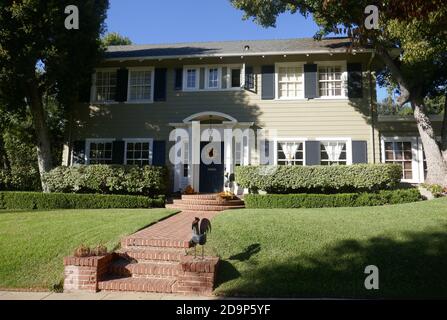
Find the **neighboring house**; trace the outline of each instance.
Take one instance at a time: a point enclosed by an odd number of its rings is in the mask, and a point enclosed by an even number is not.
[[[232,173],[236,165],[260,164],[259,149],[265,148],[270,164],[287,165],[318,165],[390,162],[402,164],[402,180],[417,184],[424,181],[424,163],[421,143],[413,120],[390,117],[377,117],[373,112],[376,98],[374,74],[370,70],[374,55],[370,49],[361,49],[351,52],[346,51],[349,41],[344,38],[333,38],[320,41],[309,39],[188,43],[167,45],[115,46],[108,49],[105,61],[96,69],[89,94],[73,113],[63,160],[64,165],[108,163],[106,164],[171,165],[173,192],[190,185],[201,192],[214,192],[224,189],[224,172]],[[201,150],[208,145],[215,131],[229,141],[223,150],[213,139],[213,151],[205,150],[204,154],[223,159],[223,165],[208,165],[200,161]],[[276,130],[278,135],[264,144],[253,144],[253,137],[248,134],[248,128]],[[224,129],[242,129],[242,139],[225,136]],[[169,153],[176,140],[172,155],[176,161],[173,165],[169,160]],[[188,135],[181,134],[180,129],[185,129]]]

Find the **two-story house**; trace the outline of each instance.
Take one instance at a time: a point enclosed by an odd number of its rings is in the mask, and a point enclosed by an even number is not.
[[[189,185],[201,192],[215,192],[223,189],[225,173],[232,173],[235,166],[265,163],[258,152],[261,148],[267,156],[267,163],[282,165],[321,165],[390,162],[402,164],[402,180],[416,183],[424,181],[423,152],[414,121],[392,117],[379,117],[374,113],[376,96],[374,74],[371,69],[375,53],[369,49],[360,49],[348,52],[349,41],[345,37],[320,40],[306,39],[188,43],[160,45],[109,46],[104,62],[95,70],[89,95],[73,112],[63,159],[63,165],[90,164],[106,164],[167,165],[171,167],[172,189],[178,191]],[[249,129],[276,132],[263,143],[259,142]],[[221,160],[222,164],[206,162],[205,157]],[[237,131],[239,135],[235,137],[230,134]]]

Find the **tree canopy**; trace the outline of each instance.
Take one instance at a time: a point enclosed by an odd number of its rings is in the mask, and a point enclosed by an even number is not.
[[[102,39],[103,44],[104,46],[123,45],[131,45],[132,43],[132,41],[130,39],[130,38],[123,36],[118,33],[114,32],[113,32],[105,35]]]

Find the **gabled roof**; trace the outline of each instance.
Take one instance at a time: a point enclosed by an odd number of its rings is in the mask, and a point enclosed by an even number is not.
[[[107,60],[148,59],[190,58],[195,57],[234,56],[293,54],[340,52],[345,52],[351,43],[348,38],[328,38],[318,41],[311,38],[303,38],[299,39],[269,40],[252,40],[209,42],[178,43],[170,44],[137,45],[117,46],[109,46],[105,55]]]

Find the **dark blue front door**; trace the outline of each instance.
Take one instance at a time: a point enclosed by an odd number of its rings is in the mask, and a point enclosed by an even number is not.
[[[199,191],[202,193],[214,193],[223,191],[224,175],[224,147],[223,142],[201,142],[201,153],[200,176],[200,186]]]

